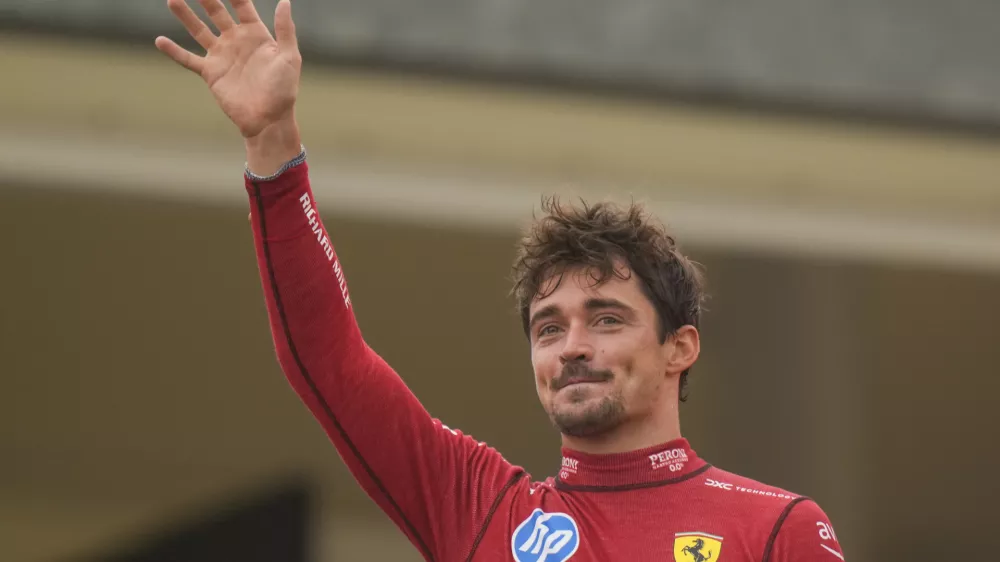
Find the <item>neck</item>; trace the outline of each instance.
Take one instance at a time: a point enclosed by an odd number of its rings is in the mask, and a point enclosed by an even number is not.
[[[681,438],[662,443],[655,446],[618,453],[594,454],[563,448],[561,464],[555,482],[558,487],[573,489],[595,489],[622,490],[670,484],[685,481],[706,469],[709,465],[698,456],[685,439]]]
[[[653,415],[643,418],[628,421],[608,431],[589,436],[581,437],[562,435],[562,444],[565,448],[589,454],[605,454],[620,453],[649,448],[682,438],[677,408],[664,408],[661,416]]]

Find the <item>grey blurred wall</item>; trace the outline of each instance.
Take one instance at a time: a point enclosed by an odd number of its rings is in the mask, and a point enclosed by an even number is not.
[[[768,0],[746,3],[723,0],[621,0],[611,3],[598,0],[338,0],[295,0],[300,43],[310,56],[347,62],[466,74],[681,97],[704,103],[709,101],[833,111],[844,117],[860,112],[872,116],[963,125],[995,132],[1000,121],[1000,84],[993,55],[1000,5],[989,0],[955,0],[945,3],[929,0]],[[162,0],[29,2],[0,0],[0,27],[41,29],[148,39],[163,32],[184,36]],[[270,21],[277,0],[256,0],[264,19]]]

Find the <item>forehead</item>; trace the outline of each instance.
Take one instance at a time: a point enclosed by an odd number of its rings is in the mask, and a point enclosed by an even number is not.
[[[637,309],[641,308],[648,303],[637,278],[627,267],[619,266],[616,272],[597,284],[597,272],[590,268],[571,268],[560,274],[549,276],[540,285],[538,293],[529,306],[529,311],[532,312],[542,307],[553,305],[566,309],[583,306],[589,298],[609,298],[618,300]]]

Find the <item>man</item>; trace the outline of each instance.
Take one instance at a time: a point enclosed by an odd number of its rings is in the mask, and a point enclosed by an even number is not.
[[[217,31],[213,32],[182,0],[168,0],[168,6],[207,53],[204,57],[189,52],[163,36],[156,39],[157,48],[204,79],[218,103],[244,136],[247,153],[245,185],[249,195],[254,238],[276,353],[288,380],[328,434],[357,480],[428,561],[609,562],[819,561],[844,559],[829,521],[814,501],[716,469],[698,457],[680,433],[678,409],[688,371],[700,353],[698,326],[702,289],[698,272],[662,230],[647,221],[638,207],[622,210],[606,205],[571,209],[550,200],[545,206],[546,214],[525,237],[515,266],[517,299],[528,339],[539,399],[563,437],[563,461],[558,477],[536,482],[489,447],[432,419],[398,376],[364,341],[356,322],[345,274],[319,217],[294,115],[301,65],[289,1],[282,0],[276,9],[274,38],[260,20],[250,0],[231,0],[237,22],[218,0],[199,0]]]

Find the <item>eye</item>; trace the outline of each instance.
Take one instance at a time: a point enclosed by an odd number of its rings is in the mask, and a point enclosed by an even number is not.
[[[621,322],[618,318],[611,316],[603,316],[598,319],[597,323],[603,325],[609,326],[614,325],[621,324]]]
[[[550,324],[543,327],[538,333],[539,337],[554,334],[558,329],[558,325]]]

